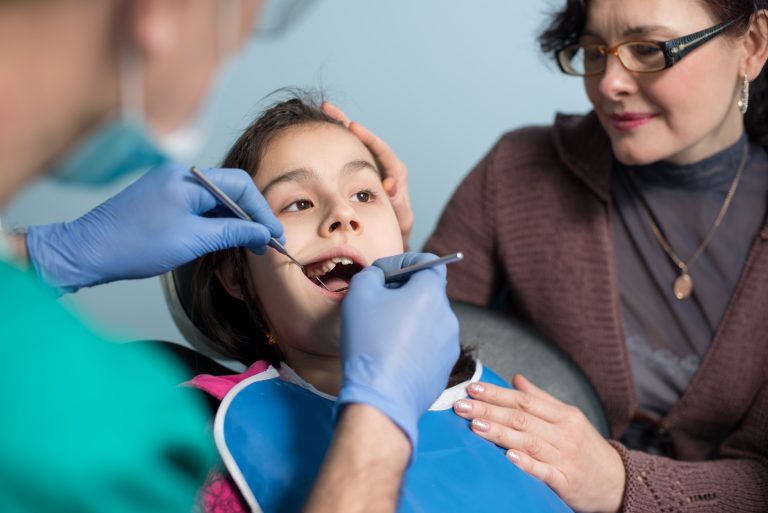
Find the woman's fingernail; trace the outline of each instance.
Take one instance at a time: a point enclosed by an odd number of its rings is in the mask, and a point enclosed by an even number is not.
[[[472,409],[472,404],[468,401],[463,400],[459,400],[455,402],[454,407],[457,412],[466,413],[471,411]]]
[[[485,386],[479,383],[472,383],[468,385],[468,387],[469,391],[474,394],[480,394],[484,392],[485,390]]]
[[[506,455],[513,463],[518,464],[520,463],[520,456],[517,452],[510,450],[506,451]]]
[[[393,198],[397,196],[398,188],[397,183],[395,180],[389,188],[388,193],[388,195],[392,198]]]
[[[480,419],[474,419],[473,421],[472,419],[472,424],[473,428],[477,431],[484,432],[488,432],[490,429],[490,425],[487,421]]]

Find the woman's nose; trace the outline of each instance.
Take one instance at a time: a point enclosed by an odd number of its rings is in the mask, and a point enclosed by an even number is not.
[[[619,60],[617,56],[609,55],[607,59],[604,72],[600,79],[599,88],[601,94],[608,99],[613,100],[617,100],[625,96],[631,95],[637,91],[637,84],[634,77],[631,72],[627,70]]]
[[[321,234],[325,236],[329,236],[335,233],[359,233],[362,229],[362,225],[357,212],[351,204],[347,201],[340,199],[330,205],[328,213],[321,227]]]

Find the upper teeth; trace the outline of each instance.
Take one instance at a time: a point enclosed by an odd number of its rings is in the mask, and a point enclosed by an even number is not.
[[[310,278],[314,278],[328,273],[335,268],[337,264],[350,265],[354,263],[351,259],[344,257],[335,257],[321,263],[313,264],[310,269],[306,269],[306,275]]]

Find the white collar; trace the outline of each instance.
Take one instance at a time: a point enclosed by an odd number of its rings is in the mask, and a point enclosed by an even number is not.
[[[479,381],[483,371],[483,364],[478,360],[472,377],[468,380],[444,390],[435,402],[430,406],[429,411],[439,411],[451,409],[456,401],[467,397],[467,386],[473,382]],[[317,390],[314,386],[307,382],[300,376],[289,366],[285,362],[281,362],[278,372],[281,379],[287,382],[292,383],[305,389],[314,394],[331,401],[335,401],[336,397]]]
[[[336,397],[322,392],[306,381],[300,376],[285,362],[280,362],[280,369],[277,369],[279,376],[282,380],[299,386],[309,391],[314,394],[329,400],[331,401],[335,401]]]

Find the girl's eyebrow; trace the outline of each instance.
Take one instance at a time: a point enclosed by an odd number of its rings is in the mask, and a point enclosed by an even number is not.
[[[267,183],[262,191],[262,195],[266,195],[271,188],[282,183],[297,182],[306,182],[318,179],[317,173],[313,170],[308,168],[299,168],[284,173],[276,177]]]
[[[378,175],[380,175],[380,172],[377,167],[372,163],[366,160],[355,160],[350,162],[345,165],[342,171],[345,174],[349,174],[365,169],[369,169]]]
[[[318,175],[315,170],[308,168],[298,168],[284,173],[274,178],[266,184],[261,193],[265,196],[271,188],[283,183],[298,182],[307,182],[319,179]],[[342,169],[342,174],[350,174],[365,169],[369,169],[378,175],[379,171],[375,165],[365,160],[355,160],[346,164]]]

